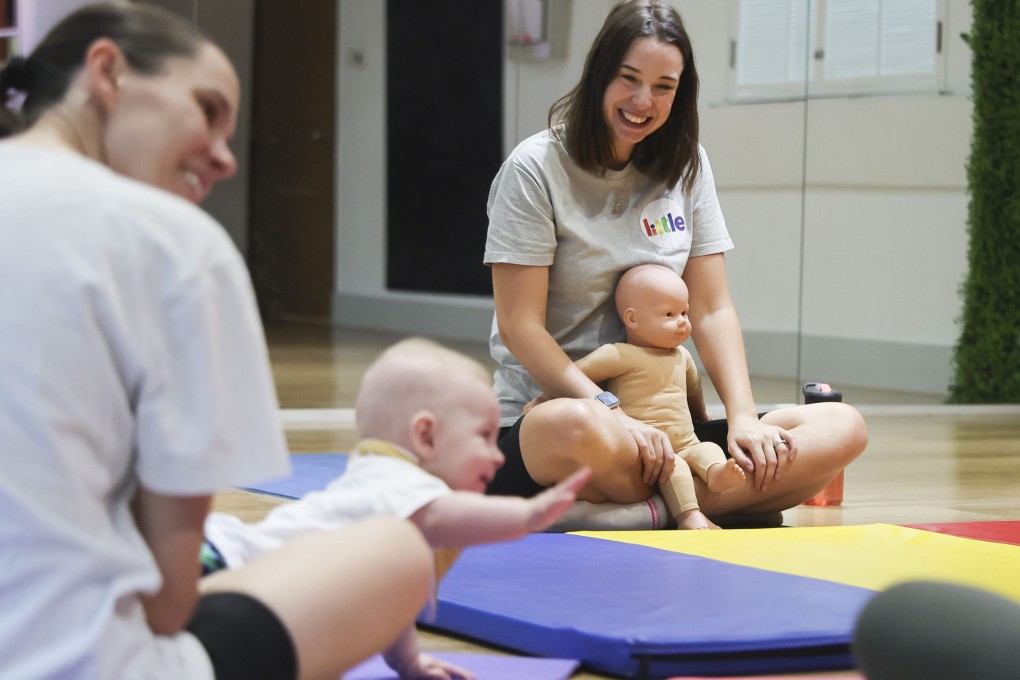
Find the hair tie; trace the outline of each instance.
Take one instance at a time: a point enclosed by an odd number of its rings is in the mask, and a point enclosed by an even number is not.
[[[0,72],[0,105],[15,111],[19,110],[31,85],[31,79],[28,61],[20,56],[15,56],[9,60],[5,67]]]
[[[6,92],[10,90],[14,90],[26,93],[31,84],[31,79],[29,69],[28,61],[21,56],[15,56],[9,60],[2,72],[0,72],[0,91]]]

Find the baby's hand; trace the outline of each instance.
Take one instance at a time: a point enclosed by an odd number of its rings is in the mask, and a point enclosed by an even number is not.
[[[585,466],[575,472],[564,480],[534,497],[530,501],[532,508],[528,526],[530,532],[540,532],[550,526],[566,513],[576,499],[578,491],[587,483],[592,473],[590,468]]]
[[[456,665],[431,656],[427,654],[419,654],[415,662],[400,670],[399,675],[402,680],[475,680],[475,675],[469,671]]]

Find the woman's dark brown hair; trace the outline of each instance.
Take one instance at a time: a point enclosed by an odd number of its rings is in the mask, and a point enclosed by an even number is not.
[[[565,125],[565,145],[572,158],[581,168],[601,174],[613,161],[612,137],[603,113],[603,99],[607,88],[616,76],[630,46],[637,38],[649,38],[676,46],[683,58],[684,68],[669,117],[665,124],[636,145],[630,161],[637,169],[671,187],[682,181],[684,191],[690,191],[700,172],[698,145],[699,128],[697,106],[699,84],[691,42],[678,12],[660,0],[631,0],[615,6],[606,19],[588,54],[580,81],[571,91],[553,104],[548,119],[550,127],[561,120]]]
[[[28,58],[15,57],[0,73],[0,138],[30,126],[49,108],[63,99],[72,80],[82,67],[89,47],[98,39],[108,38],[118,45],[130,67],[142,73],[153,74],[161,70],[166,59],[173,56],[192,57],[207,39],[193,26],[183,19],[159,9],[138,4],[126,5],[99,4],[87,6],[69,15],[51,29]],[[5,105],[13,99],[21,100],[20,110],[16,113]]]

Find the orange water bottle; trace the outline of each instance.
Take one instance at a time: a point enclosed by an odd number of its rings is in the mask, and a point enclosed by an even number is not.
[[[832,481],[813,497],[805,501],[804,505],[833,507],[841,505],[843,499],[845,470],[841,470]],[[829,384],[809,382],[804,384],[802,391],[806,404],[825,402],[842,402],[842,392],[833,390]]]

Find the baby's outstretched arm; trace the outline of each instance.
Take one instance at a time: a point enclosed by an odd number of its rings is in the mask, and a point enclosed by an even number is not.
[[[456,491],[424,506],[411,516],[410,520],[417,525],[432,548],[461,548],[477,544],[513,540],[530,533],[544,530],[560,518],[570,507],[579,491],[590,478],[591,469],[584,467],[556,485],[529,499],[509,496],[487,496],[474,492]]]
[[[468,670],[421,652],[419,646],[415,629],[413,625],[405,630],[383,654],[384,659],[389,667],[398,674],[401,680],[417,680],[421,679],[438,680],[474,680],[475,676]]]

